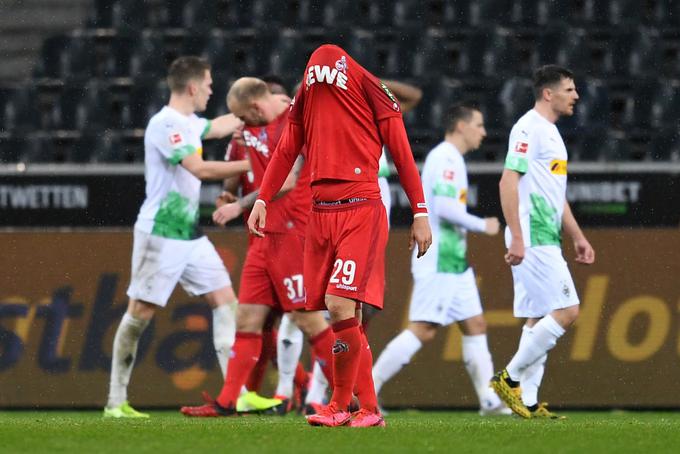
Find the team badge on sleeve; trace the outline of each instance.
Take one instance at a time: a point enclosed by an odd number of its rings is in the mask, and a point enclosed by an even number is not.
[[[530,145],[527,142],[519,141],[515,144],[515,152],[520,153],[526,154]]]
[[[181,144],[183,141],[183,137],[180,132],[175,132],[170,135],[170,142],[173,146]]]

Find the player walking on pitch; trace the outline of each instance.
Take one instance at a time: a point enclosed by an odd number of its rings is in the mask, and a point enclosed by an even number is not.
[[[131,281],[128,290],[129,304],[114,337],[109,397],[103,416],[118,418],[141,418],[149,416],[137,411],[128,404],[127,389],[135,359],[139,339],[152,318],[157,307],[164,307],[178,281],[189,294],[202,295],[213,309],[213,326],[214,344],[222,373],[226,374],[228,359],[234,340],[236,299],[228,273],[214,247],[198,228],[199,193],[202,179],[219,180],[248,171],[251,167],[247,160],[235,162],[207,162],[202,159],[202,140],[228,136],[240,125],[240,121],[232,115],[221,116],[211,121],[197,117],[194,113],[204,111],[212,91],[212,82],[209,64],[198,57],[179,57],[170,67],[167,80],[171,93],[169,103],[150,120],[145,132],[145,162],[146,196],[134,228]]]
[[[577,263],[592,264],[595,259],[595,252],[579,227],[566,200],[567,170],[567,151],[555,123],[561,116],[571,116],[578,97],[572,74],[568,69],[553,65],[545,65],[534,72],[534,90],[536,101],[534,107],[518,120],[510,132],[509,147],[500,186],[500,198],[507,226],[505,234],[507,250],[505,260],[512,268],[514,287],[514,315],[526,319],[517,351],[507,366],[493,377],[491,385],[502,400],[516,413],[525,418],[538,417],[558,418],[543,404],[539,404],[537,397],[548,354],[557,341],[576,320],[579,312],[579,300],[568,268],[561,251],[561,230],[565,231],[573,240]]]
[[[432,241],[422,189],[403,124],[399,104],[389,90],[376,78],[357,63],[342,49],[333,45],[323,45],[314,52],[307,63],[303,84],[292,103],[288,127],[281,139],[261,185],[261,190],[248,222],[250,231],[260,237],[266,224],[267,207],[283,183],[302,148],[306,146],[305,157],[310,166],[313,204],[306,235],[304,269],[307,310],[329,310],[335,339],[333,350],[334,388],[330,404],[318,413],[307,417],[310,425],[367,427],[385,425],[379,412],[371,374],[372,356],[366,337],[360,328],[359,316],[362,302],[382,308],[384,284],[384,251],[387,239],[387,221],[377,182],[379,157],[383,143],[388,146],[414,213],[410,247],[417,243],[419,257],[425,253]],[[361,409],[353,415],[347,411],[355,386]]]
[[[412,258],[412,272],[415,283],[410,307],[408,327],[390,342],[377,360],[372,372],[377,394],[384,384],[403,368],[424,343],[433,339],[439,327],[457,322],[463,333],[462,344],[463,360],[480,402],[480,415],[510,413],[487,384],[493,375],[492,359],[488,347],[485,321],[473,271],[466,259],[466,234],[467,230],[495,235],[500,231],[498,218],[481,218],[467,213],[466,205],[468,188],[467,172],[463,156],[479,147],[486,134],[482,113],[473,104],[455,104],[447,110],[445,117],[446,138],[428,154],[422,172],[423,189],[430,211],[433,234],[433,244],[428,254],[421,259]]]
[[[331,356],[333,333],[321,312],[305,312],[305,297],[302,266],[304,234],[311,203],[311,193],[309,185],[309,170],[300,157],[275,199],[269,202],[269,221],[265,229],[267,236],[251,240],[242,274],[238,311],[236,339],[228,373],[217,400],[198,407],[182,407],[181,412],[187,416],[210,417],[234,414],[241,389],[259,359],[262,345],[262,329],[271,310],[277,309],[290,314],[293,320],[309,338],[315,355],[327,366],[324,373],[332,377]],[[257,78],[245,77],[237,80],[230,89],[227,98],[230,110],[247,124],[242,134],[250,157],[256,186],[260,183],[274,153],[274,149],[289,118],[289,106],[270,93],[265,82]],[[244,206],[249,207],[255,200],[259,192],[253,191],[239,202],[227,204],[217,209],[213,215],[214,221],[221,225],[241,215]],[[289,406],[293,395],[293,380],[299,356],[297,353],[287,365],[281,364],[288,380],[280,380],[276,395]]]

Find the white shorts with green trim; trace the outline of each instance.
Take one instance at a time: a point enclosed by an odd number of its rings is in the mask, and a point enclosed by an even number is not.
[[[211,242],[204,236],[194,240],[180,240],[164,238],[135,229],[133,245],[131,281],[126,294],[131,298],[164,307],[178,282],[190,296],[203,295],[231,285],[230,277],[221,259]]]
[[[556,246],[538,246],[525,248],[525,255],[521,264],[511,267],[514,285],[514,316],[520,318],[540,318],[556,310],[579,304],[579,299],[570,273],[560,248]]]
[[[442,325],[447,325],[473,317],[482,313],[482,307],[476,283],[474,271],[470,268],[460,274],[448,273],[434,273],[421,276],[414,276],[414,288],[409,310],[409,322],[427,322]]]

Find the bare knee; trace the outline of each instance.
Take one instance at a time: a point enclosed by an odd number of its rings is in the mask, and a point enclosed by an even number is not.
[[[407,329],[413,333],[422,343],[425,343],[433,340],[437,332],[439,325],[427,322],[410,322]]]
[[[308,312],[300,310],[301,311],[293,311],[289,313],[289,316],[295,325],[308,337],[313,337],[325,330],[328,326],[328,324],[323,316],[321,311],[310,311]]]
[[[325,295],[325,303],[330,315],[332,323],[335,323],[356,317],[356,301],[346,298],[340,297],[333,295]]]
[[[134,317],[140,319],[147,320],[151,320],[155,313],[157,306],[154,304],[145,302],[140,300],[130,299],[128,303],[128,307],[127,312]]]
[[[218,306],[238,301],[231,285],[222,288],[206,294],[203,296],[210,307],[214,309]]]
[[[477,335],[486,334],[487,330],[487,324],[485,319],[482,314],[478,315],[459,322],[459,326],[464,335],[468,336],[472,336]]]
[[[237,331],[252,333],[261,333],[269,311],[269,307],[264,305],[254,304],[239,304],[237,310],[237,317],[236,319]]]
[[[574,305],[565,308],[556,310],[551,313],[551,316],[565,329],[569,327],[577,320],[579,313],[579,305]]]

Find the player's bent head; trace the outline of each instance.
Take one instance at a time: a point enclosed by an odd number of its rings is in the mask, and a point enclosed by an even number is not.
[[[481,144],[482,140],[486,137],[486,132],[484,124],[484,119],[478,104],[471,101],[467,101],[454,104],[447,108],[444,117],[444,122],[445,132],[447,136],[457,135],[461,140],[459,142],[464,149],[458,150],[462,153],[478,148]]]
[[[271,100],[271,93],[266,82],[260,79],[252,77],[242,77],[235,81],[230,88],[227,95],[227,104],[230,111],[247,124],[255,126],[268,124],[273,119],[268,116],[269,109],[268,106]]]
[[[209,63],[204,59],[196,56],[181,56],[174,60],[169,67],[167,78],[167,82],[171,92],[180,94],[186,92],[191,82],[202,83],[209,75],[211,67]]]
[[[533,78],[534,95],[537,101],[543,99],[545,89],[553,89],[559,85],[564,79],[573,81],[574,77],[573,73],[569,69],[556,65],[549,64],[538,68],[534,71]]]

